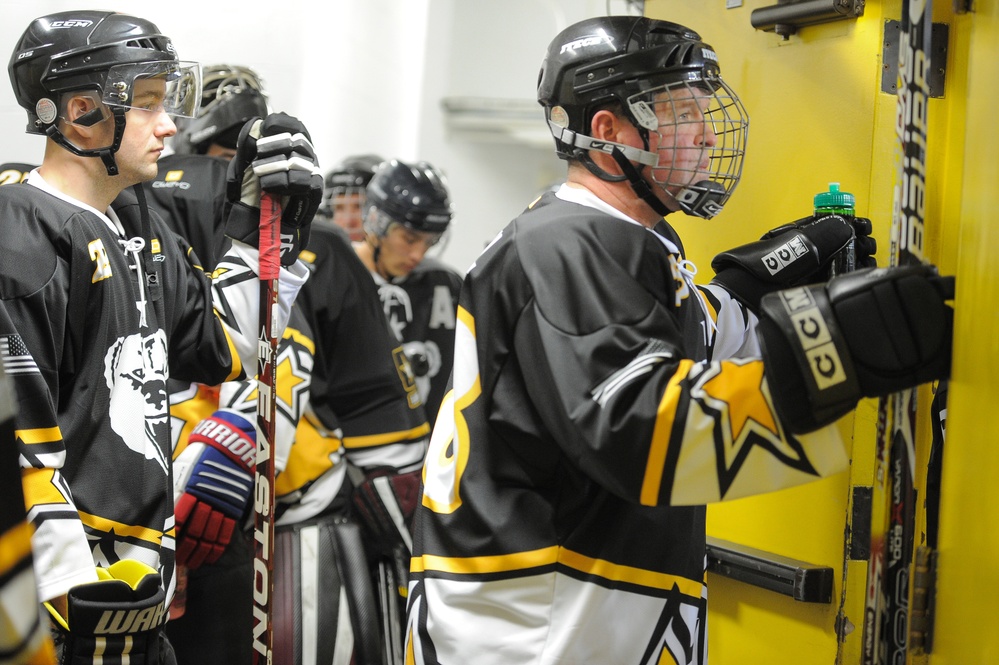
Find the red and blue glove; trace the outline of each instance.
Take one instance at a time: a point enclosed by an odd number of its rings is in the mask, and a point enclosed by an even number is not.
[[[177,497],[175,512],[177,527],[177,563],[192,569],[217,560],[231,540],[237,524],[247,513],[253,486],[256,455],[256,432],[254,426],[240,414],[220,409],[199,423],[192,432],[187,446],[174,462],[174,484]]]

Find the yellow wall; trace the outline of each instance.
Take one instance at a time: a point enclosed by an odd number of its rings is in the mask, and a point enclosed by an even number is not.
[[[945,97],[931,101],[926,253],[944,274],[958,274],[958,306],[941,520],[941,560],[935,653],[909,660],[918,663],[999,663],[999,630],[986,605],[988,592],[999,587],[997,505],[999,494],[988,481],[999,477],[996,428],[987,416],[999,403],[998,280],[989,274],[992,257],[999,252],[999,206],[991,201],[999,185],[999,139],[994,118],[999,77],[999,0],[976,0],[974,13],[955,17],[951,0],[936,0],[934,20],[951,25]],[[645,14],[695,28],[719,52],[724,76],[744,101],[751,116],[749,146],[742,182],[723,214],[711,221],[671,217],[704,281],[710,278],[710,258],[719,251],[757,238],[763,231],[810,213],[812,195],[834,180],[857,196],[857,212],[874,220],[880,264],[886,266],[895,165],[895,96],[881,92],[883,21],[900,18],[900,1],[868,1],[864,17],[806,28],[788,40],[751,28],[750,11],[775,2],[747,0],[741,8],[726,9],[724,0],[648,0]],[[876,402],[867,399],[841,426],[854,444],[851,471],[804,487],[714,506],[709,509],[709,535],[832,567],[836,572],[833,604],[808,604],[709,574],[709,649],[711,665],[859,663],[866,561],[844,565],[850,486],[873,484]],[[921,503],[929,441],[928,418],[924,407],[917,438],[917,488]],[[854,627],[841,644],[836,641],[839,608]],[[928,386],[920,391],[921,404],[927,407],[932,395]]]
[[[946,205],[940,210],[946,249],[954,242],[953,258],[958,276],[954,366],[950,392],[947,448],[945,453],[941,517],[936,646],[929,661],[931,665],[962,665],[970,663],[999,663],[999,626],[992,594],[999,588],[999,488],[999,428],[992,418],[999,405],[999,285],[995,268],[999,237],[999,139],[996,119],[999,102],[999,0],[976,0],[974,13],[956,18],[951,38],[953,68],[958,80],[951,103],[956,107],[951,125],[952,158],[946,164],[954,172],[948,181]]]

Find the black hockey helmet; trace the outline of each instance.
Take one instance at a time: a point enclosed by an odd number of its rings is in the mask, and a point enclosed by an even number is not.
[[[740,175],[749,120],[737,96],[723,83],[716,53],[695,31],[672,22],[632,16],[609,16],[586,19],[565,29],[552,40],[538,76],[537,98],[545,113],[560,159],[579,159],[592,171],[608,180],[629,180],[640,195],[637,170],[621,165],[626,176],[612,176],[595,168],[588,151],[615,152],[642,167],[653,167],[653,179],[665,188],[682,189],[671,193],[685,212],[704,217],[714,216],[731,194]],[[680,177],[671,178],[674,169],[658,167],[659,155],[649,151],[649,133],[663,127],[655,110],[656,104],[675,103],[662,98],[681,94],[690,99],[695,88],[713,99],[701,122],[706,122],[717,136],[725,139],[717,149],[709,148],[712,168],[707,181],[691,182]],[[646,150],[595,140],[588,136],[593,115],[600,109],[618,107],[643,135]],[[670,170],[664,179],[655,175],[655,171]],[[709,193],[707,205],[697,199]]]
[[[147,20],[115,12],[82,10],[56,13],[33,20],[19,40],[9,62],[8,71],[16,99],[28,114],[27,133],[48,135],[72,152],[87,156],[100,156],[111,174],[117,173],[113,155],[119,146],[124,128],[124,112],[132,105],[135,81],[155,77],[167,83],[162,110],[173,115],[193,117],[197,111],[201,88],[200,68],[194,63],[180,61],[169,38],[163,35],[156,26]],[[63,112],[62,93],[92,91],[96,102],[106,105],[107,109],[96,109],[73,121],[86,126],[104,120],[108,109],[115,117],[115,134],[112,145],[98,150],[81,150],[63,137],[56,123]]]
[[[347,157],[334,167],[326,174],[325,187],[330,191],[340,188],[365,188],[371,180],[378,166],[385,161],[381,156],[374,154],[364,154]]]
[[[235,149],[240,130],[247,121],[256,117],[265,117],[268,113],[268,100],[261,77],[250,68],[223,64],[205,65],[202,71],[203,91],[200,110],[196,118],[184,124],[173,141],[175,152],[204,154],[213,143],[229,148]]]
[[[390,221],[397,222],[412,230],[442,235],[448,228],[453,214],[445,179],[442,173],[428,162],[421,161],[411,165],[394,159],[380,166],[366,187],[365,230],[377,236],[386,235]],[[370,214],[373,207],[382,215]]]
[[[378,166],[385,161],[381,156],[374,154],[348,156],[326,173],[324,180],[324,198],[318,214],[332,219],[334,215],[334,198],[355,194],[361,195],[363,201],[365,190]]]

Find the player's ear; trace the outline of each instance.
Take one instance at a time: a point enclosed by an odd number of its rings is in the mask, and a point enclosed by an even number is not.
[[[621,120],[611,111],[607,109],[603,109],[595,113],[591,121],[591,136],[596,139],[617,142],[620,129]]]
[[[104,119],[106,107],[91,93],[82,93],[69,96],[65,102],[63,119],[82,137],[90,137],[93,133],[92,127]]]

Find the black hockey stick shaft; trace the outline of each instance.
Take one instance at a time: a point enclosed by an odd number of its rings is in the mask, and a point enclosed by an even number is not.
[[[884,485],[884,522],[872,526],[872,534],[882,533],[880,542],[872,542],[872,557],[868,585],[868,615],[865,620],[864,663],[905,663],[908,648],[909,594],[915,526],[915,439],[917,396],[915,388],[888,396],[879,405],[878,436],[879,461],[876,481]],[[890,265],[913,265],[923,262],[926,191],[926,160],[932,20],[932,0],[903,0],[899,40],[898,99],[896,121],[899,160],[894,196],[891,240]]]
[[[274,515],[275,505],[274,490],[276,470],[274,460],[276,404],[276,379],[275,364],[277,356],[278,331],[273,319],[277,311],[278,281],[280,266],[280,242],[279,231],[281,212],[280,200],[265,192],[261,198],[261,210],[259,234],[259,260],[260,294],[257,381],[257,458],[255,468],[254,499],[254,540],[253,633],[254,665],[271,665],[273,656],[273,629],[271,605],[273,594],[274,566]]]

